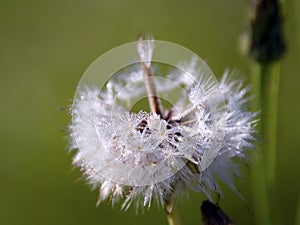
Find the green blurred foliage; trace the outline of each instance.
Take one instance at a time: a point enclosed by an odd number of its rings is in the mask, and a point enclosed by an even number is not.
[[[225,68],[237,69],[244,74],[249,74],[248,60],[239,53],[237,42],[246,22],[247,1],[225,0],[195,0],[181,1],[177,0],[129,1],[114,0],[110,1],[89,0],[85,1],[72,0],[52,1],[42,1],[0,0],[0,149],[0,224],[7,225],[32,224],[55,225],[104,224],[167,224],[164,213],[154,205],[151,210],[136,214],[134,209],[122,213],[116,205],[113,210],[109,204],[96,205],[97,191],[92,191],[82,182],[75,182],[81,174],[70,169],[72,154],[68,154],[68,139],[66,128],[70,120],[67,110],[59,109],[69,107],[78,81],[89,64],[99,56],[114,47],[135,40],[137,34],[151,32],[157,39],[178,43],[190,49],[206,60],[217,76],[221,75]],[[300,189],[299,178],[300,115],[299,94],[300,31],[299,2],[293,0],[287,2],[285,26],[288,52],[284,59],[280,90],[277,171],[277,186],[280,196],[280,204],[285,224],[293,224]],[[226,188],[220,203],[224,211],[239,224],[253,224],[251,189],[248,169],[244,167],[244,179],[238,182],[239,189],[245,198],[245,203]],[[191,193],[190,199],[185,198],[179,201],[183,224],[195,225],[201,223],[200,206],[204,196],[197,193]]]

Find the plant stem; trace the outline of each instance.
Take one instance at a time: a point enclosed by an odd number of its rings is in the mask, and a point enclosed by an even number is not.
[[[262,125],[263,137],[264,148],[265,163],[267,184],[269,190],[274,188],[275,184],[276,162],[276,155],[277,133],[277,116],[279,84],[280,74],[280,63],[275,63],[268,66],[264,66],[263,70],[264,76],[262,76],[262,104],[263,120]]]
[[[252,80],[256,97],[257,97],[258,107],[262,109],[260,127],[258,128],[262,137],[262,141],[259,147],[261,154],[256,156],[253,171],[253,185],[254,203],[256,219],[256,224],[272,225],[276,223],[280,224],[279,221],[280,216],[279,213],[276,191],[275,187],[276,161],[277,128],[278,89],[280,74],[280,63],[267,64],[263,63],[257,63],[252,66]],[[271,214],[273,218],[277,217],[276,220],[271,221]]]
[[[261,155],[254,155],[254,161],[252,169],[252,179],[254,203],[255,224],[260,225],[271,225],[269,207],[267,195],[267,192],[265,176],[264,159]],[[257,104],[254,110],[259,110],[262,106],[262,77],[266,75],[263,74],[263,69],[260,64],[254,63],[251,68],[252,72],[251,75],[254,95],[255,95]],[[259,133],[263,135],[262,129],[263,125],[258,126]],[[261,144],[258,147],[262,153],[263,152]],[[262,124],[262,120],[260,119],[260,120]]]
[[[144,62],[141,62],[141,66],[144,74],[146,89],[147,87],[149,105],[152,113],[153,112],[154,112],[162,116],[162,112],[160,108],[160,102],[158,97],[157,94],[155,85],[151,71],[151,68],[147,66]]]
[[[177,207],[175,206],[174,206],[169,209],[168,210],[168,206],[166,206],[166,211],[168,223],[170,225],[181,225]]]
[[[147,90],[148,96],[148,100],[151,112],[154,112],[162,117],[163,117],[162,112],[160,100],[157,94],[156,88],[152,73],[151,72],[151,64],[147,64],[144,60],[142,56],[140,56],[141,58],[141,66],[145,80],[145,85]],[[138,36],[138,40],[142,46],[144,41],[141,35]]]

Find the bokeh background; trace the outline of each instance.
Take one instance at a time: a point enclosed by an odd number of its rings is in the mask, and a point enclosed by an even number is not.
[[[151,209],[138,214],[132,209],[127,212],[120,211],[118,205],[112,209],[111,204],[103,204],[96,208],[97,191],[93,191],[83,182],[76,182],[79,172],[70,168],[72,154],[68,153],[68,137],[65,129],[71,119],[67,110],[60,110],[70,106],[77,83],[86,69],[98,56],[119,45],[136,40],[136,34],[151,32],[158,39],[177,43],[190,49],[206,60],[216,76],[220,76],[225,68],[237,69],[247,76],[250,72],[248,59],[240,54],[238,43],[240,35],[245,27],[248,1],[244,0],[154,0],[150,1],[136,0],[123,1],[119,0],[104,1],[98,0],[63,0],[59,1],[41,0],[0,0],[0,152],[0,225],[41,224],[45,225],[122,224],[167,224],[163,210],[159,209],[154,205]],[[300,166],[299,159],[300,133],[299,76],[300,54],[300,4],[298,0],[286,1],[285,34],[288,45],[288,51],[283,61],[280,88],[278,146],[276,186],[284,224],[294,224],[296,211],[300,211],[299,195],[300,185]],[[241,201],[237,196],[226,189],[220,203],[225,212],[239,224],[254,224],[250,178],[251,169],[245,169],[243,180],[238,182],[238,187],[245,199]],[[195,225],[201,224],[200,205],[205,198],[201,194],[191,193],[190,198],[185,198],[178,202],[183,224]]]

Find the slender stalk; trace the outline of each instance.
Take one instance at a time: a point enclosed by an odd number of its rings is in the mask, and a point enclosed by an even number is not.
[[[264,117],[262,125],[263,133],[263,138],[266,140],[263,140],[264,145],[264,149],[265,163],[267,184],[269,190],[273,189],[275,185],[276,163],[276,155],[277,133],[278,97],[279,90],[280,68],[280,63],[275,63],[269,66],[262,66],[264,76],[262,76],[262,101],[263,117]]]
[[[276,166],[276,155],[277,133],[277,115],[279,86],[280,70],[280,63],[267,64],[261,63],[257,63],[252,66],[252,78],[255,94],[257,96],[258,108],[261,108],[261,120],[259,129],[262,139],[259,148],[261,154],[255,157],[255,164],[253,170],[253,186],[256,221],[256,224],[280,224],[280,212],[277,191],[275,182]]]
[[[267,195],[267,188],[265,176],[264,159],[260,154],[254,156],[252,171],[252,179],[254,204],[255,224],[260,225],[271,225],[270,211],[269,206]],[[262,108],[262,84],[261,80],[264,75],[265,77],[264,70],[260,64],[256,63],[251,66],[252,71],[251,76],[253,88],[254,95],[256,96],[257,104],[254,110],[258,110]],[[258,126],[259,133],[263,135],[263,128],[262,130],[263,125]],[[258,148],[263,153],[262,147],[261,142]],[[262,118],[261,121],[262,123]]]
[[[149,62],[146,62],[142,55],[145,54],[145,52],[142,53],[144,54],[140,55],[141,59],[141,66],[145,80],[145,83],[148,95],[148,100],[151,112],[154,112],[163,117],[162,113],[160,100],[158,97],[154,80],[153,81],[153,76],[151,72],[151,67]],[[143,47],[144,41],[142,37],[142,35],[138,35],[138,40]],[[147,50],[150,51],[150,49]]]
[[[151,68],[147,66],[144,62],[141,62],[141,66],[144,74],[146,88],[148,93],[148,99],[151,112],[154,112],[162,116],[162,112],[160,106],[160,102],[157,94],[155,85],[151,71]]]
[[[250,27],[248,53],[255,63],[251,66],[252,72],[252,79],[254,94],[257,98],[257,106],[256,110],[261,110],[259,131],[261,138],[258,148],[260,154],[254,157],[254,166],[252,169],[252,178],[254,205],[256,224],[261,225],[267,225],[280,224],[280,204],[278,197],[275,177],[276,173],[277,116],[278,100],[278,90],[280,74],[280,60],[284,54],[285,46],[285,42],[283,36],[282,21],[282,13],[281,9],[285,0],[259,0],[257,1],[250,1],[249,26]]]
[[[269,66],[266,72],[267,76],[262,80],[263,94],[263,109],[264,111],[263,134],[266,141],[264,142],[265,160],[267,190],[269,194],[270,213],[271,213],[273,220],[273,224],[282,224],[281,217],[281,204],[279,204],[279,190],[278,186],[276,182],[276,166],[277,146],[278,112],[278,108],[279,88],[281,67],[280,62],[276,62]]]
[[[168,207],[168,204],[166,207],[166,212],[168,223],[170,225],[180,225],[181,223],[180,224],[180,219],[177,207],[176,206]]]

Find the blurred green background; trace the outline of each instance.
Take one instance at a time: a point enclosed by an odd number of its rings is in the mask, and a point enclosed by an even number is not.
[[[58,108],[70,106],[77,83],[86,69],[97,57],[120,44],[135,41],[137,33],[152,32],[156,39],[178,43],[190,49],[206,60],[217,76],[221,75],[225,68],[237,69],[248,76],[249,72],[249,60],[240,54],[238,47],[239,37],[245,26],[248,0],[180,0],[124,1],[120,0],[102,1],[91,0],[81,1],[75,0],[47,1],[0,0],[0,7],[0,146],[0,225],[41,224],[45,225],[122,224],[167,224],[164,213],[154,205],[151,209],[138,214],[132,209],[127,212],[121,212],[117,205],[113,210],[109,204],[102,204],[96,208],[97,191],[92,191],[82,182],[75,182],[79,175],[78,171],[72,171],[70,166],[72,155],[68,153],[68,138],[65,129],[71,119],[67,112]],[[299,161],[300,131],[300,112],[299,97],[300,79],[299,75],[300,55],[300,2],[296,0],[286,1],[285,35],[288,45],[288,51],[283,61],[280,88],[277,171],[276,182],[284,224],[293,224],[298,203],[300,186],[300,165]],[[254,224],[249,171],[245,168],[244,179],[238,182],[238,188],[245,197],[245,203],[235,195],[226,189],[220,203],[225,212],[239,224]],[[195,225],[200,223],[200,205],[204,197],[196,193],[191,193],[190,199],[184,198],[179,203],[183,224]]]

